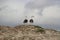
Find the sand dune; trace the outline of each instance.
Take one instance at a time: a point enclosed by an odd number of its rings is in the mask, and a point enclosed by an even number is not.
[[[21,25],[13,27],[5,26],[0,26],[0,40],[60,40],[60,32],[55,30],[49,29],[45,29],[39,26],[29,25]]]

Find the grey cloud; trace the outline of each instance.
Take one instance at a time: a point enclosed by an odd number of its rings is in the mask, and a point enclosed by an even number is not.
[[[47,6],[58,5],[59,4],[60,6],[60,0],[34,0],[34,1],[27,3],[26,8],[34,8],[32,9],[37,8],[39,8],[37,9],[42,8]],[[44,1],[45,1],[45,2],[44,3]]]
[[[24,14],[22,13],[24,9],[23,9],[23,3],[22,4],[20,3],[22,0],[18,0],[18,1],[17,0],[0,0],[0,25],[9,25],[9,26],[12,25],[13,26],[17,25],[18,23],[21,24],[22,23],[22,20],[23,18],[21,16],[23,16]],[[13,9],[13,5],[12,4],[14,4],[14,6],[17,6],[16,8],[18,8],[18,9]],[[17,3],[18,5],[15,5],[14,3]],[[19,9],[18,6],[22,7]],[[12,4],[9,4],[9,2],[12,3]],[[12,5],[11,8],[10,5]],[[25,5],[25,4],[24,5]],[[22,12],[21,11],[22,11]]]
[[[60,5],[60,0],[33,0],[35,1],[30,1],[30,2],[26,4],[25,8],[28,9],[38,9],[39,10],[40,8],[40,11],[41,12],[37,13],[41,15],[43,11],[44,8],[50,6],[56,5]]]

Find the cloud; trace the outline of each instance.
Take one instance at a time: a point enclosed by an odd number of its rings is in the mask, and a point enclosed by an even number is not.
[[[37,9],[42,8],[48,6],[56,5],[60,5],[60,0],[35,0],[33,1],[29,1],[31,2],[27,3],[26,8],[28,7],[29,8],[34,8],[32,9],[37,8],[39,8]]]
[[[26,6],[24,7],[27,9],[31,9],[29,10],[34,9],[38,9],[39,10],[38,14],[42,15],[43,9],[46,7],[57,5],[60,5],[60,0],[34,0],[29,2],[28,2]]]
[[[7,2],[1,3],[0,4],[2,4],[0,8],[0,24],[3,25],[10,25],[8,24],[12,25],[16,25],[18,22],[19,20],[19,23],[23,23],[21,22],[23,18],[21,18],[25,15],[23,14],[24,10],[24,5],[26,4],[20,1],[21,2],[17,2],[17,0],[12,1],[12,0],[9,1],[5,0]],[[0,1],[1,1],[2,0],[0,0]]]

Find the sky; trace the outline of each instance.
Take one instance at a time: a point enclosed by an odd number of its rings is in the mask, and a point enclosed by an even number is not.
[[[53,29],[60,30],[60,0],[0,0],[0,25],[3,25],[14,26],[23,24],[23,21],[26,17],[27,15],[27,19],[30,20],[32,15],[33,16],[34,16],[33,20],[34,18],[34,22],[33,25],[37,25],[41,26],[45,28],[49,28]],[[29,22],[28,24],[30,24]]]

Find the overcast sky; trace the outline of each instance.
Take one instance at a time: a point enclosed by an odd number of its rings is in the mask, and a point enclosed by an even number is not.
[[[25,15],[26,17],[27,15],[27,19],[31,19],[31,16],[34,16],[33,20],[34,18],[34,25],[38,25],[42,26],[46,28],[50,28],[60,30],[60,0],[0,0],[0,25],[2,25],[15,26],[21,24],[23,24],[23,20],[26,18]]]

